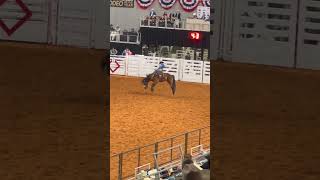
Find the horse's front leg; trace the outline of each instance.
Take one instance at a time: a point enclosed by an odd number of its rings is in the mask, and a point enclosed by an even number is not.
[[[144,91],[145,93],[148,87],[148,83],[144,85]]]

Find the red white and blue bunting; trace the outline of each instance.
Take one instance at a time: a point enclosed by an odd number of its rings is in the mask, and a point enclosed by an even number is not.
[[[155,0],[137,0],[137,4],[140,5],[138,6],[144,9],[146,9],[150,6],[151,6],[154,1]]]
[[[171,8],[176,2],[176,0],[159,0],[160,6],[165,9],[167,10]]]
[[[202,0],[202,4],[206,7],[210,7],[210,0]]]
[[[192,11],[196,9],[200,1],[201,0],[179,0],[179,2],[181,6],[184,10],[188,12]]]

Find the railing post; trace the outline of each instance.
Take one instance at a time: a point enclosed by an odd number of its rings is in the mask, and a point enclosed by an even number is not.
[[[154,144],[156,145],[154,146],[155,148],[155,152],[154,150],[156,160],[158,157],[159,156],[155,153],[158,153],[158,142]],[[155,160],[154,165],[157,169],[158,168],[157,165],[156,161]]]
[[[187,154],[188,144],[188,133],[186,133],[185,136],[185,154]]]
[[[155,146],[155,149],[154,154],[155,152],[154,157],[155,159],[154,164],[155,170],[156,168],[158,172],[159,169],[157,168],[159,168],[157,164],[158,160],[157,157],[158,159],[158,154],[155,153],[158,153],[158,142],[156,142],[154,148]],[[160,179],[160,175],[157,171],[156,176],[156,178],[157,180]]]
[[[201,130],[203,129],[199,129],[199,144],[198,145],[202,144],[201,143]]]
[[[118,166],[119,164],[118,171],[118,180],[122,180],[122,169],[123,155],[121,152],[119,155],[119,162]]]
[[[141,148],[139,146],[138,151],[138,166],[136,167],[140,167],[140,158],[141,152]]]
[[[165,17],[165,28],[167,28],[167,17]]]
[[[170,158],[171,160],[169,161],[172,161],[173,156],[172,152],[173,154],[172,150],[171,148],[171,157]],[[173,138],[171,138],[171,147],[172,149],[173,145]]]

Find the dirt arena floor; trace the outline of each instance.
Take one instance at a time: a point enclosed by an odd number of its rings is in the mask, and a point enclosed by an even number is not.
[[[103,98],[106,94],[106,78],[101,74],[100,62],[104,52],[84,49],[48,47],[41,45],[34,45],[7,43],[0,43],[0,113],[1,117],[0,124],[0,180],[73,180],[106,179],[106,119],[106,104]]]
[[[177,81],[177,91],[173,97],[170,87],[167,83],[159,83],[153,95],[149,90],[145,92],[141,83],[142,78],[118,76],[111,76],[110,83],[110,126],[111,154],[122,152],[138,146],[146,145],[162,139],[199,128],[205,127],[210,125],[210,85],[197,83],[190,83]]]
[[[160,140],[168,138],[181,133],[208,126],[210,125],[210,85],[206,84],[181,82],[177,80],[177,91],[173,97],[170,87],[167,83],[160,83],[156,86],[154,94],[149,90],[145,92],[141,82],[143,78],[119,76],[111,76],[110,82],[110,151],[112,155],[138,147],[150,144]],[[134,168],[137,167],[137,157],[133,155],[124,160],[123,171],[123,175],[126,176],[134,174]],[[117,166],[111,168],[111,176],[116,180]],[[210,138],[210,132],[206,132],[201,136],[207,136],[203,140],[209,142]],[[142,153],[141,159],[145,160],[146,156],[152,155],[152,151],[149,153]],[[116,158],[111,158],[111,164],[117,164]]]
[[[320,71],[297,70],[241,64],[225,63],[214,63],[214,69],[215,79],[214,88],[214,121],[212,126],[214,127],[214,166],[215,179],[220,180],[320,180],[320,171],[319,167],[320,157],[320,128]]]

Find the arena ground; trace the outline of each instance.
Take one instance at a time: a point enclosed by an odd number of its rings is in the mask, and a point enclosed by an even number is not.
[[[242,180],[302,180],[314,180],[319,179],[320,175],[319,165],[320,159],[320,146],[319,141],[320,137],[320,133],[319,129],[320,125],[320,71],[298,70],[279,68],[264,66],[228,63],[214,63],[214,69],[215,79],[214,88],[214,121],[213,125],[214,129],[214,172],[217,180],[228,180],[233,179]]]
[[[210,86],[206,84],[181,82],[177,80],[177,91],[173,97],[170,87],[167,83],[159,83],[156,87],[154,94],[149,91],[144,92],[143,86],[141,82],[142,78],[119,76],[112,76],[110,82],[110,126],[111,154],[113,154],[128,150],[135,147],[145,145],[181,133],[210,125]]]
[[[177,81],[177,90],[175,96],[172,95],[170,87],[167,83],[160,83],[156,86],[154,94],[149,90],[145,92],[141,82],[142,78],[119,76],[111,76],[110,83],[110,148],[111,154],[119,153],[136,147],[145,145],[182,133],[210,125],[210,85],[198,83],[190,83]],[[134,174],[134,169],[137,165],[135,160],[137,160],[137,156],[131,156],[131,158],[126,158],[123,166],[124,176]],[[113,157],[110,163],[114,165],[111,169],[111,177],[117,178],[117,162]],[[144,159],[146,155],[148,156],[152,155],[152,150],[149,154],[142,153],[141,159]],[[207,136],[206,140],[210,140],[210,133],[202,133]]]
[[[0,43],[0,113],[1,117],[0,124],[0,179],[11,180],[71,180],[106,179],[106,158],[106,149],[105,145],[106,139],[105,102],[104,98],[106,86],[105,79],[100,70],[100,62],[103,52],[91,50],[70,48],[60,48],[38,45],[17,44],[9,43]]]
[[[7,43],[0,43],[0,65],[0,112],[1,116],[0,127],[0,179],[29,179],[70,180],[105,179],[106,164],[105,160],[106,124],[104,120],[106,109],[103,97],[105,80],[98,68],[103,52],[90,50]],[[320,147],[319,141],[320,71],[292,70],[262,66],[228,63],[214,63],[214,120],[214,168],[216,179],[222,180],[237,179],[296,179],[313,180],[318,179],[320,172],[318,167]],[[120,91],[124,96],[111,96],[111,101],[117,103],[113,110],[120,110],[125,113],[124,118],[134,115],[137,117],[130,122],[120,123],[112,121],[111,133],[119,133],[120,138],[125,137],[113,127],[126,124],[127,128],[121,129],[126,133],[132,132],[132,142],[131,146],[161,138],[165,134],[148,131],[150,126],[138,122],[145,117],[167,130],[166,136],[172,135],[177,131],[173,129],[177,122],[182,131],[190,128],[185,124],[189,121],[164,123],[164,119],[157,121],[153,112],[161,114],[157,106],[159,101],[165,102],[166,107],[172,107],[173,102],[182,102],[180,110],[168,108],[170,113],[177,113],[181,117],[187,117],[186,113],[191,113],[185,108],[193,103],[200,96],[196,91],[202,91],[202,86],[179,82],[176,98],[172,97],[168,87],[164,84],[159,87],[154,95],[142,93],[139,86],[133,86],[140,79],[112,77],[111,84],[121,86]],[[153,110],[147,117],[142,109],[135,115],[124,109],[146,107]],[[126,149],[122,142],[111,137],[114,144],[113,151],[120,151]],[[131,127],[149,127],[143,137]],[[187,91],[187,87],[192,87],[192,98]],[[125,97],[130,98],[129,104],[120,104],[125,101]],[[200,127],[202,123],[196,123],[194,127]],[[114,83],[115,79],[125,83]],[[122,117],[119,112],[114,118]],[[168,118],[174,118],[169,115],[164,115]],[[149,103],[143,104],[142,99]],[[135,102],[136,107],[131,106]]]

